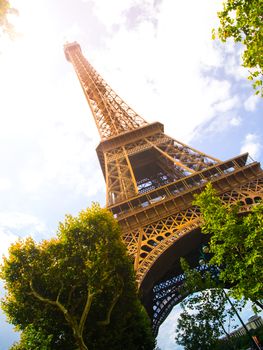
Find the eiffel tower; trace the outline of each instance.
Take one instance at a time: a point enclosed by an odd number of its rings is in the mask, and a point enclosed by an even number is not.
[[[142,301],[152,321],[153,331],[157,335],[159,327],[173,308],[182,298],[178,289],[184,278],[178,261],[183,255],[194,266],[198,265],[198,252],[205,239],[200,233],[200,214],[197,207],[192,205],[193,195],[203,190],[207,182],[211,182],[224,201],[230,203],[238,202],[242,204],[241,211],[248,212],[252,206],[263,198],[263,173],[258,162],[250,161],[247,153],[225,161],[218,160],[164,134],[164,126],[160,122],[148,123],[124,102],[96,71],[85,58],[78,43],[74,42],[65,44],[64,50],[67,60],[72,63],[94,118],[101,140],[96,150],[106,184],[106,205],[118,221],[122,231],[122,239],[134,263],[134,267]]]

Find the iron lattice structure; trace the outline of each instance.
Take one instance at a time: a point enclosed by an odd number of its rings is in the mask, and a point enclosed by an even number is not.
[[[180,299],[176,290],[181,273],[179,263],[180,256],[188,256],[195,266],[197,253],[203,238],[200,234],[200,214],[197,207],[192,205],[193,195],[200,192],[210,181],[226,203],[242,202],[242,211],[249,211],[251,207],[263,198],[263,173],[258,162],[248,162],[248,153],[226,161],[220,161],[166,135],[162,124],[158,122],[149,124],[126,104],[102,78],[84,57],[78,43],[65,44],[64,50],[66,57],[73,65],[91,110],[100,135],[101,141],[97,148],[97,153],[106,183],[106,204],[118,221],[122,230],[122,238],[134,260],[134,266],[143,302],[152,320],[154,331],[156,335],[160,325],[173,307]]]

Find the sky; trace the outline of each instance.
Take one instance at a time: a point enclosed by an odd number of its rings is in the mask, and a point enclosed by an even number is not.
[[[84,55],[115,91],[137,112],[148,122],[159,121],[165,125],[165,133],[221,160],[225,160],[248,151],[254,160],[263,161],[263,138],[262,99],[254,95],[250,82],[246,79],[248,72],[241,65],[242,48],[231,42],[224,45],[211,39],[211,30],[218,25],[217,12],[221,7],[221,1],[167,0],[14,0],[10,3],[19,10],[19,15],[12,19],[18,33],[14,41],[0,37],[0,216],[0,257],[7,252],[8,246],[18,238],[30,235],[37,240],[52,237],[56,232],[57,226],[67,213],[75,215],[96,201],[105,206],[105,185],[95,150],[100,139],[84,96],[72,66],[65,58],[62,47],[65,42],[77,41],[81,46]],[[174,342],[174,332],[179,309],[175,308],[160,329],[158,343],[162,350],[180,349]],[[6,350],[18,336],[6,322],[4,316],[0,313],[0,350]],[[2,283],[0,289],[3,295]]]

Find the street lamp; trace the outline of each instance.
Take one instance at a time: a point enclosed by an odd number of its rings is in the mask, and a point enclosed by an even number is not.
[[[199,265],[201,265],[202,266],[207,264],[208,258],[207,260],[207,255],[209,252],[209,247],[205,245],[202,245],[200,252],[199,259]]]

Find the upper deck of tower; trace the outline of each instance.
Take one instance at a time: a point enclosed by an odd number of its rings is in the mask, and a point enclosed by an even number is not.
[[[75,41],[76,42],[68,43],[64,44],[64,52],[67,60],[70,62],[69,50],[70,51],[80,51],[81,53],[81,48],[79,44]]]

